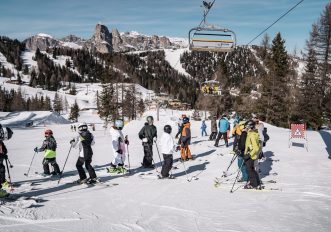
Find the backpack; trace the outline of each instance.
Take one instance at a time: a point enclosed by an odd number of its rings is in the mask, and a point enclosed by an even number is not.
[[[46,139],[48,140],[47,149],[54,151],[56,151],[57,145],[56,140],[52,137],[48,138],[50,139]]]
[[[270,138],[268,134],[267,133],[267,129],[268,128],[264,127],[263,132],[264,139],[263,144],[263,148],[266,144],[266,143]]]

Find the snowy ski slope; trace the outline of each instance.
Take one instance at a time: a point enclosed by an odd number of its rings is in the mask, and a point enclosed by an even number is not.
[[[15,231],[35,232],[44,231],[124,231],[147,231],[151,232],[188,231],[226,231],[239,232],[261,231],[265,232],[292,231],[309,232],[313,231],[328,232],[331,227],[331,188],[330,184],[331,166],[331,136],[330,131],[308,131],[309,153],[298,142],[288,149],[288,130],[267,125],[270,139],[264,150],[267,159],[261,162],[262,178],[268,188],[274,188],[280,190],[259,192],[239,189],[242,184],[237,184],[234,193],[229,193],[233,180],[233,175],[229,177],[229,181],[218,188],[214,187],[214,178],[219,177],[228,165],[232,157],[229,153],[231,149],[223,146],[215,148],[212,142],[200,135],[200,122],[192,121],[192,141],[191,150],[196,160],[185,163],[189,177],[192,181],[188,182],[182,163],[173,163],[179,168],[172,171],[177,178],[173,180],[156,180],[140,178],[139,174],[149,172],[156,174],[155,170],[147,171],[139,168],[143,155],[143,149],[137,135],[144,123],[144,119],[133,121],[124,127],[124,134],[128,134],[130,141],[129,150],[132,176],[110,176],[105,169],[113,158],[110,141],[109,132],[104,130],[98,122],[98,116],[91,111],[85,111],[80,120],[95,122],[96,124],[93,164],[99,177],[110,186],[98,185],[93,187],[75,186],[64,184],[79,178],[75,166],[78,155],[78,150],[72,150],[69,157],[62,181],[58,185],[57,180],[38,176],[34,172],[42,172],[42,154],[37,154],[33,162],[29,178],[23,175],[27,171],[33,155],[33,148],[42,144],[44,127],[26,128],[14,128],[14,137],[6,143],[9,153],[10,160],[14,167],[10,170],[13,182],[22,185],[14,190],[14,194],[22,194],[39,198],[39,202],[34,202],[29,208],[25,208],[29,202],[9,203],[0,206],[0,232]],[[61,169],[69,150],[69,142],[78,132],[71,132],[69,124],[48,125],[53,131],[58,143],[57,160]],[[178,131],[173,118],[180,117],[181,111],[161,110],[160,122],[156,122],[159,138],[165,124],[169,123],[173,128],[173,136]],[[156,164],[161,164],[154,144],[154,157]],[[156,111],[144,114],[156,117]],[[207,131],[210,132],[210,121],[207,121]],[[233,172],[237,169],[233,165],[228,172]],[[278,183],[267,183],[268,180],[273,180]],[[176,153],[173,157],[178,158],[180,154]],[[120,185],[113,186],[114,182]],[[186,112],[189,116],[192,112]]]

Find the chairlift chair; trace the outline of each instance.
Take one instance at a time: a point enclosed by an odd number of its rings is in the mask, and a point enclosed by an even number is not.
[[[216,96],[221,95],[221,87],[219,81],[214,80],[211,80],[203,82],[200,85],[200,89],[202,93],[202,94],[210,96]]]

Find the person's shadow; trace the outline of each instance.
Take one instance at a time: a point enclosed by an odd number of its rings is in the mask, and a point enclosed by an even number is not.
[[[271,151],[267,151],[263,152],[265,158],[264,158],[263,162],[260,162],[259,164],[259,168],[261,172],[260,174],[261,178],[261,179],[265,177],[270,175],[270,171],[272,170],[272,166],[274,161],[272,158],[274,155],[275,154]]]
[[[324,130],[320,130],[319,132],[326,146],[326,150],[328,154],[328,158],[331,159],[331,136],[330,132]]]

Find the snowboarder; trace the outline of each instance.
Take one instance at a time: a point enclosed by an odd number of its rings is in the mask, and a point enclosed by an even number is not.
[[[88,183],[92,184],[98,182],[98,180],[94,169],[91,164],[92,160],[93,153],[92,148],[91,146],[95,143],[93,135],[88,129],[88,127],[86,123],[81,123],[78,127],[78,136],[70,141],[71,146],[76,148],[78,145],[79,151],[79,157],[76,163],[76,167],[78,171],[80,180],[75,181],[79,184]],[[90,177],[89,176],[88,180],[84,169],[83,168],[84,163]]]
[[[111,163],[109,168],[107,168],[107,172],[112,173],[124,173],[127,171],[124,167],[126,149],[125,148],[125,144],[129,144],[129,142],[126,137],[124,138],[122,131],[124,124],[122,120],[116,120],[114,124],[110,129],[110,133],[112,140],[112,148],[114,156],[114,158],[112,162]]]
[[[147,122],[148,124],[143,127],[138,134],[140,139],[142,140],[142,144],[144,149],[144,156],[143,160],[142,165],[144,168],[154,168],[153,162],[153,139],[156,138],[157,138],[157,130],[155,126],[153,124],[154,121],[152,116],[148,116],[147,118]]]
[[[211,139],[211,141],[216,139],[217,133],[217,120],[216,122],[217,118],[216,115],[212,117],[211,122],[211,133],[209,139],[210,141]]]
[[[259,176],[255,168],[254,162],[258,159],[258,153],[260,149],[259,139],[259,135],[257,130],[255,128],[255,121],[251,120],[247,122],[246,128],[248,128],[247,136],[245,144],[245,149],[244,154],[245,164],[247,172],[249,179],[249,184],[246,184],[245,187],[246,189],[257,188],[259,187],[261,183],[259,177]]]
[[[180,141],[181,157],[182,161],[185,161],[192,160],[192,156],[189,147],[191,139],[191,134],[189,118],[188,117],[184,117],[186,118],[183,118],[183,128],[181,134]]]
[[[58,165],[56,161],[56,152],[57,144],[55,139],[53,136],[53,131],[50,129],[46,129],[44,133],[45,139],[42,145],[39,149],[37,146],[34,150],[36,152],[40,152],[44,151],[45,153],[44,152],[43,166],[44,174],[47,175],[60,175],[61,173]],[[53,171],[51,173],[49,167],[49,163],[53,167]]]
[[[205,133],[205,136],[207,136],[207,134],[206,130],[207,126],[204,119],[203,121],[202,119],[201,130],[201,136],[203,137]]]
[[[216,147],[218,147],[219,140],[223,137],[223,138],[225,142],[226,147],[228,147],[228,143],[227,132],[229,127],[229,123],[227,119],[225,114],[223,114],[221,119],[219,121],[219,130],[217,138],[214,145]]]
[[[173,154],[174,152],[179,150],[179,147],[177,147],[175,142],[171,135],[172,129],[170,125],[165,125],[164,128],[164,132],[161,137],[160,142],[160,147],[164,160],[163,165],[161,170],[161,174],[160,178],[173,178],[173,176],[169,175],[169,173],[172,167],[173,161]]]

